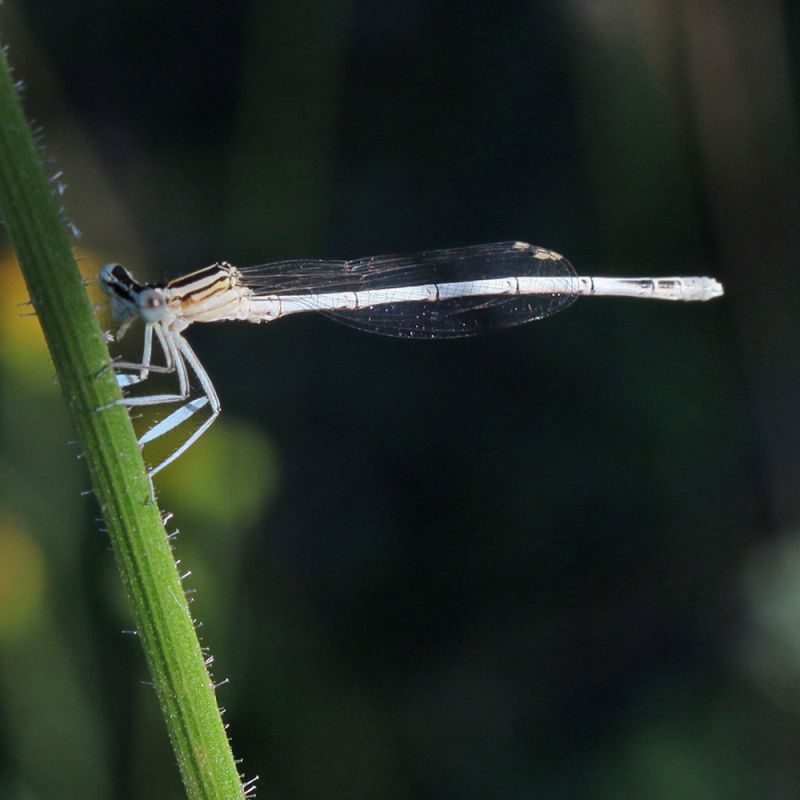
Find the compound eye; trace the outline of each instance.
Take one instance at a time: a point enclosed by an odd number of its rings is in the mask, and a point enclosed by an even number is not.
[[[137,299],[137,303],[141,317],[147,322],[156,322],[163,318],[166,307],[165,300],[161,292],[154,289],[145,289],[138,294]]]
[[[100,284],[104,291],[108,292],[112,289],[121,290],[127,292],[136,285],[129,272],[120,264],[112,262],[103,266],[100,272],[99,277]]]
[[[100,271],[100,280],[105,283],[110,283],[114,282],[115,278],[114,274],[117,269],[123,269],[121,265],[117,263],[109,263],[104,265]]]

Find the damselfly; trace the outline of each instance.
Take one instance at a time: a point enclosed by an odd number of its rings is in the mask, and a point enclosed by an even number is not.
[[[568,306],[580,295],[608,295],[702,302],[724,294],[720,283],[709,277],[629,278],[581,277],[564,257],[553,251],[517,241],[424,252],[406,256],[387,255],[347,261],[292,260],[239,269],[223,261],[165,283],[139,284],[121,264],[110,263],[101,268],[100,284],[111,300],[113,317],[122,323],[115,337],[119,339],[137,317],[144,322],[144,347],[140,362],[113,361],[119,383],[123,388],[145,381],[151,372],[176,373],[178,386],[174,393],[128,396],[116,401],[128,407],[178,403],[183,404],[141,436],[141,446],[169,432],[208,405],[208,416],[171,454],[149,470],[150,478],[180,456],[208,429],[220,412],[220,402],[210,377],[182,333],[191,323],[230,320],[267,322],[298,312],[317,311],[362,330],[391,336],[426,339],[470,336],[547,317]],[[152,363],[154,334],[163,353],[165,364],[157,366]],[[195,375],[201,391],[193,400],[190,373]]]

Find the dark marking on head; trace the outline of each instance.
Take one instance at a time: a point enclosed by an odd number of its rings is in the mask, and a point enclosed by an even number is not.
[[[100,284],[102,289],[111,296],[127,302],[133,302],[135,293],[141,289],[140,285],[122,265],[117,263],[111,263],[106,265],[101,269],[100,276]]]

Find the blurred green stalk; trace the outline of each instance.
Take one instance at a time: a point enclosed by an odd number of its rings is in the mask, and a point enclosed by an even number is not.
[[[244,794],[171,551],[157,505],[149,503],[149,489],[145,468],[127,411],[120,405],[99,413],[95,410],[120,396],[112,370],[95,377],[110,358],[72,254],[55,199],[46,178],[12,80],[4,52],[0,56],[0,208],[47,341],[73,425],[78,432],[96,496],[105,521],[189,798],[242,798]]]

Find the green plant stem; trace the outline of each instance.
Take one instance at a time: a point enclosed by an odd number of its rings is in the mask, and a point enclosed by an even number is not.
[[[114,551],[189,798],[243,798],[243,791],[166,534],[157,506],[150,502],[145,468],[127,411],[118,405],[98,413],[97,409],[120,396],[112,370],[99,373],[110,357],[77,269],[56,203],[45,176],[13,83],[5,54],[0,55],[0,208],[44,332],[69,411],[80,439],[97,499],[106,522]]]

